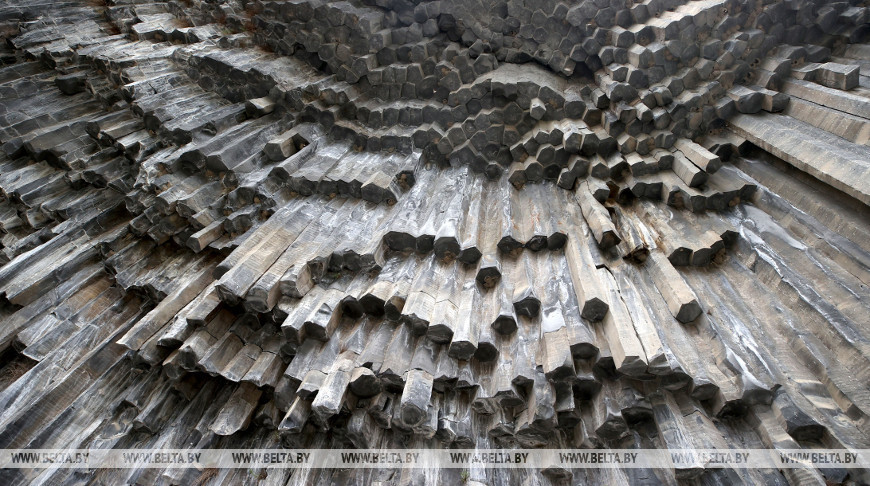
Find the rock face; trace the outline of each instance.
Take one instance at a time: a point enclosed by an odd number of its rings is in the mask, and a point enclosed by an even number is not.
[[[749,448],[870,448],[870,96],[867,6],[861,1],[682,0],[537,2],[468,0],[106,1],[1,0],[0,13],[0,311],[0,447],[5,448],[478,447]],[[423,484],[434,479],[447,484],[668,483],[697,477],[706,483],[867,483],[868,471],[804,468],[779,471],[711,468],[699,463],[675,470],[439,470],[263,470],[274,484]],[[3,484],[83,482],[159,484],[238,484],[257,476],[246,470],[0,470]]]

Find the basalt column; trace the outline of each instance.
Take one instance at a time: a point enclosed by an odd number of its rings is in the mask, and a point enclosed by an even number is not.
[[[0,449],[360,448],[865,449],[870,449],[870,42],[870,4],[864,1],[774,0],[300,0],[270,1],[226,0],[0,0]],[[156,469],[9,469],[0,471],[1,484],[476,484],[868,484],[870,470],[807,467],[781,470],[728,468],[699,462],[672,469]]]

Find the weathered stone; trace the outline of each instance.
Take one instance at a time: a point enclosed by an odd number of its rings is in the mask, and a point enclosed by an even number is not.
[[[866,333],[867,175],[870,105],[861,86],[870,48],[861,43],[869,11],[859,4],[807,2],[584,1],[567,3],[377,2],[241,2],[249,8],[218,2],[19,3],[5,7],[0,76],[0,353],[0,443],[6,448],[118,449],[146,438],[156,448],[183,442],[194,449],[333,447],[342,441],[360,449],[402,449],[414,444],[458,449],[536,447],[625,448],[722,449],[759,446],[782,452],[815,443],[854,451],[865,447],[870,373]],[[648,477],[663,482],[836,484],[868,482],[858,468],[738,469],[691,461],[661,470],[586,469],[585,482],[629,484]],[[73,470],[0,472],[5,484],[40,482],[234,483],[248,481],[245,470],[182,468]],[[564,482],[578,478],[561,466],[542,463],[540,476],[481,468],[439,473],[447,483]],[[437,482],[433,468],[406,469],[392,478],[320,468],[293,471],[298,483]],[[266,481],[287,483],[291,470],[269,468]]]
[[[845,65],[829,62],[820,65],[815,72],[814,80],[818,83],[828,87],[843,90],[850,90],[858,86],[859,82],[859,66],[855,65]]]
[[[85,90],[87,77],[85,73],[80,72],[71,74],[59,76],[55,77],[55,83],[60,91],[67,95],[72,95],[80,93]]]

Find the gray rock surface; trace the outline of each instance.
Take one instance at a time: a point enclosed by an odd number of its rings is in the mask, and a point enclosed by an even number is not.
[[[138,448],[151,446],[217,448],[513,448],[870,448],[870,193],[870,115],[866,2],[685,0],[541,2],[454,0],[71,2],[0,0],[0,447],[5,448]],[[263,476],[274,484],[594,484],[694,481],[707,484],[870,483],[867,470],[790,469],[781,471],[723,469],[695,462],[673,470],[476,470],[463,478],[459,469],[361,471],[224,469],[2,470],[0,483],[239,484]]]

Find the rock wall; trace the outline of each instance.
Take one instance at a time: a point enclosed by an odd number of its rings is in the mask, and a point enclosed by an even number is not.
[[[351,0],[110,2],[1,0],[0,16],[0,286],[0,448],[480,447],[619,448],[870,448],[870,79],[869,12],[863,2],[720,0],[455,1]],[[499,484],[674,483],[711,484],[865,484],[870,476],[861,469],[724,469],[699,465],[675,470],[447,470],[218,470],[0,470],[2,483],[213,484],[426,484],[430,482]]]

